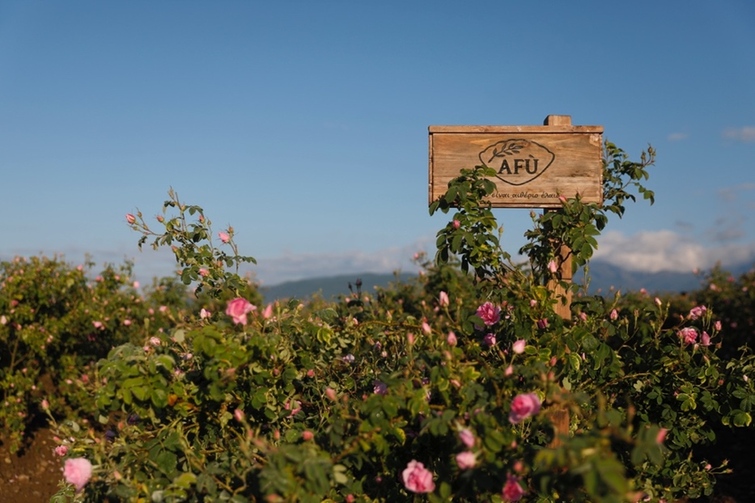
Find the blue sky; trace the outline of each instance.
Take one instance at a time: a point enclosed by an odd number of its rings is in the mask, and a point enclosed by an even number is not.
[[[0,12],[0,257],[61,254],[75,264],[89,253],[99,265],[134,259],[138,280],[172,272],[171,256],[136,247],[138,236],[125,224],[124,213],[140,210],[148,217],[157,214],[171,186],[186,203],[202,206],[218,231],[231,223],[242,253],[257,257],[256,278],[264,284],[342,272],[412,271],[411,255],[420,250],[434,253],[434,235],[445,223],[444,217],[427,215],[428,125],[539,125],[548,114],[571,114],[573,124],[605,126],[604,136],[635,157],[650,143],[659,153],[648,184],[656,193],[656,205],[630,205],[624,219],[610,222],[596,256],[638,270],[688,270],[755,258],[755,3],[748,0],[654,2],[359,1],[84,2],[2,1]],[[497,210],[507,250],[518,251],[530,222],[526,210]]]

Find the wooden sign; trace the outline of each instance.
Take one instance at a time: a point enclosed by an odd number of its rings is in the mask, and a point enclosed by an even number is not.
[[[429,204],[444,195],[448,188],[449,181],[458,176],[461,170],[483,165],[496,170],[496,176],[491,178],[497,188],[489,199],[493,207],[508,208],[558,208],[562,206],[559,196],[570,198],[579,194],[584,202],[602,204],[603,189],[602,184],[602,126],[572,126],[570,116],[549,115],[542,126],[429,126]]]

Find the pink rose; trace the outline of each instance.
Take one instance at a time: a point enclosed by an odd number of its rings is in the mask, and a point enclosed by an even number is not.
[[[92,465],[86,458],[70,458],[65,461],[64,470],[64,476],[67,482],[74,485],[76,488],[77,492],[81,491],[91,478],[92,474]]]
[[[658,432],[656,437],[656,441],[658,444],[662,444],[665,440],[668,430],[665,428],[660,428]]]
[[[495,334],[491,333],[489,333],[484,336],[483,340],[484,344],[485,344],[489,347],[495,346],[496,342],[496,338]]]
[[[55,454],[61,457],[65,456],[68,452],[68,446],[64,445],[58,445],[60,446],[56,446],[54,450]]]
[[[256,309],[256,307],[245,299],[243,298],[235,298],[228,302],[226,312],[227,315],[232,317],[234,323],[239,324],[246,325],[247,321],[247,313],[248,313]]]
[[[515,341],[513,345],[513,352],[517,354],[522,354],[525,350],[526,345],[526,341],[522,339]]]
[[[441,291],[439,294],[439,304],[441,307],[445,307],[449,305],[449,299],[448,295],[445,291]]]
[[[693,344],[697,342],[698,333],[696,329],[692,327],[686,327],[679,330],[678,334],[679,336],[685,344]]]
[[[465,470],[473,468],[476,464],[476,456],[473,452],[469,451],[465,451],[456,455],[456,461],[457,465],[460,469]]]
[[[481,318],[485,325],[490,326],[496,324],[500,319],[500,308],[494,305],[490,302],[486,302],[479,306],[476,312],[477,316]]]
[[[555,274],[558,270],[558,266],[556,262],[553,260],[551,260],[547,265],[547,267],[550,272]]]
[[[219,239],[224,243],[228,243],[230,241],[230,237],[228,233],[220,231],[218,234]]]
[[[456,335],[453,331],[449,331],[446,341],[451,346],[456,346],[457,342],[458,342],[457,339]]]
[[[690,311],[688,317],[691,320],[695,320],[704,316],[707,311],[707,307],[702,305],[694,307]]]
[[[402,479],[407,490],[416,493],[428,493],[434,491],[435,487],[431,472],[424,467],[423,463],[413,460],[412,459],[402,473]]]
[[[618,316],[618,313],[616,309],[612,309],[609,316],[610,320],[613,321],[617,320]]]
[[[537,395],[533,393],[529,393],[525,394],[519,394],[513,399],[509,416],[509,420],[512,424],[516,424],[527,418],[532,416],[538,413],[541,407],[541,403]]]
[[[710,335],[705,331],[703,331],[701,335],[701,344],[706,347],[710,345],[711,341],[710,339]]]
[[[475,439],[474,435],[470,430],[465,428],[459,431],[459,438],[464,445],[469,448],[473,447],[475,443]]]
[[[134,215],[129,213],[126,214],[126,219],[128,224],[132,225],[134,224],[136,219]]]
[[[525,490],[521,486],[518,481],[518,477],[513,476],[509,475],[505,484],[503,488],[503,494],[502,494],[504,501],[509,502],[515,502],[520,500],[525,494]]]

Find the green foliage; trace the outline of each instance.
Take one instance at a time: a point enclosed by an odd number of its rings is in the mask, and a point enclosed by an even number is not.
[[[296,300],[262,307],[250,282],[225,269],[242,261],[227,232],[232,255],[213,247],[209,222],[199,207],[182,205],[172,192],[165,206],[179,209],[179,216],[167,220],[164,234],[151,233],[138,215],[133,224],[143,237],[156,235],[155,246],[172,245],[184,279],[203,288],[185,311],[167,311],[169,326],[143,331],[141,340],[122,341],[89,369],[92,376],[80,385],[94,400],[82,404],[79,417],[52,418],[68,458],[87,458],[96,467],[92,478],[79,494],[64,484],[54,501],[412,501],[507,501],[524,491],[526,501],[620,502],[669,500],[711,494],[717,476],[728,469],[699,456],[700,447],[714,444],[717,428],[751,428],[753,355],[743,348],[734,360],[721,357],[727,334],[715,309],[696,303],[684,309],[645,295],[606,298],[578,293],[566,318],[554,314],[555,294],[542,284],[549,278],[548,264],[562,244],[570,245],[575,263],[587,263],[607,211],[621,215],[631,187],[653,199],[640,183],[654,153],[632,164],[620,150],[606,144],[606,206],[599,208],[566,198],[562,209],[538,220],[530,239],[531,270],[516,267],[499,247],[498,226],[484,200],[490,189],[486,168],[465,170],[430,211],[455,211],[452,221],[439,232],[435,264],[416,257],[426,270],[414,280],[366,295],[360,289],[332,304],[318,299],[305,305]],[[146,294],[155,301],[183,298],[173,282],[163,282]],[[408,485],[402,473],[418,461],[433,484]],[[193,212],[201,217],[194,224],[185,219]]]

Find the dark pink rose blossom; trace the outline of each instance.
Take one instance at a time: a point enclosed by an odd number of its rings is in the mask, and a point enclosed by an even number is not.
[[[428,493],[434,491],[435,487],[431,472],[424,467],[423,463],[413,460],[412,459],[402,473],[402,478],[406,489],[415,493]]]
[[[519,394],[513,399],[509,416],[509,420],[512,424],[516,424],[527,418],[532,416],[538,413],[541,407],[541,403],[537,395],[533,393],[529,393],[525,394]]]
[[[701,335],[701,344],[706,347],[710,345],[711,341],[710,339],[710,335],[705,331],[703,331]]]
[[[503,494],[502,494],[504,501],[509,502],[515,502],[520,500],[524,495],[525,491],[519,483],[519,478],[515,476],[509,475],[505,484],[503,488]]]
[[[247,314],[257,308],[255,306],[243,298],[236,298],[229,301],[227,305],[226,314],[232,318],[234,323],[239,324],[246,325],[247,321]]]
[[[480,317],[487,327],[496,324],[500,319],[500,315],[501,309],[490,302],[486,302],[479,306],[476,312],[477,316]]]

